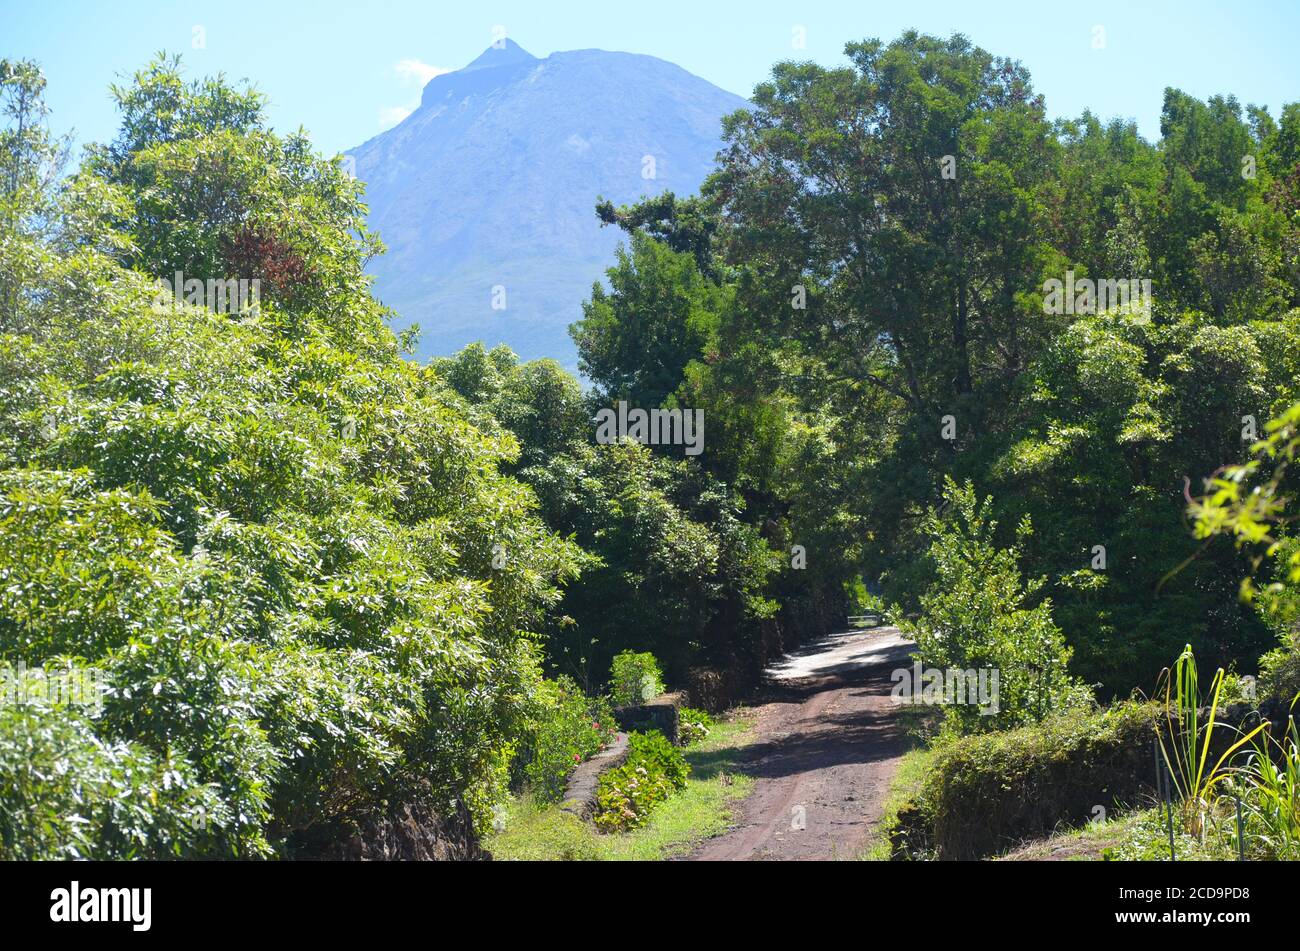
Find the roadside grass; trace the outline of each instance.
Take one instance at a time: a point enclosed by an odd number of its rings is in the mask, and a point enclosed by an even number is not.
[[[903,755],[891,780],[886,795],[881,818],[870,838],[856,857],[860,860],[889,861],[892,857],[890,836],[897,824],[899,810],[913,799],[920,790],[934,756],[934,749],[928,745],[937,733],[942,719],[941,713],[933,707],[903,705],[894,714],[915,747]]]
[[[1061,831],[1051,836],[1025,843],[998,857],[998,861],[1100,861],[1107,851],[1121,848],[1126,842],[1149,840],[1151,819],[1145,816],[1149,812],[1154,818],[1155,810],[1143,810],[1100,822],[1092,822],[1080,827]]]
[[[636,861],[669,859],[687,854],[703,840],[726,831],[735,805],[752,791],[753,779],[736,771],[745,747],[753,740],[754,719],[742,709],[716,722],[708,737],[682,751],[691,768],[686,787],[657,807],[644,827],[622,834],[599,834],[592,825],[553,805],[540,805],[527,794],[512,798],[506,808],[502,829],[484,838],[484,848],[497,860],[548,861]]]
[[[904,753],[891,780],[886,796],[880,821],[858,858],[873,861],[888,861],[893,857],[889,837],[897,823],[899,809],[911,801],[920,790],[935,752],[930,748],[919,747]]]
[[[1168,830],[1164,809],[1149,808],[1130,812],[1116,818],[1092,823],[1023,844],[998,858],[1003,861],[1167,861],[1170,857]],[[1204,842],[1182,830],[1176,816],[1174,830],[1174,843],[1177,861],[1232,861],[1236,856],[1226,843],[1209,838]]]

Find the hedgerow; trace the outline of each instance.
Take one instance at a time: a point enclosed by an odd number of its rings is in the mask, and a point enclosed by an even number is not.
[[[933,856],[943,859],[977,859],[1012,847],[1027,838],[1049,833],[1059,825],[1079,824],[1095,818],[1097,806],[1108,812],[1137,805],[1151,791],[1156,769],[1152,743],[1157,712],[1154,704],[1124,702],[1089,714],[1078,709],[1056,713],[1039,723],[999,732],[971,735],[938,745],[920,790],[911,803],[899,809],[892,837],[897,856]]]

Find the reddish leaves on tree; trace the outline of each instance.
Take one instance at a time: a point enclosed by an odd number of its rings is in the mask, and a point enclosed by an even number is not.
[[[236,273],[261,280],[264,290],[270,288],[279,296],[290,296],[296,288],[305,283],[309,271],[302,256],[274,233],[255,227],[245,226],[228,245],[226,251],[227,259]]]

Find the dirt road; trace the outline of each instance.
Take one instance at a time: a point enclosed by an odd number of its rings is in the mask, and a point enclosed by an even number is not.
[[[743,771],[756,778],[755,790],[741,805],[737,824],[729,831],[704,843],[690,858],[697,860],[805,859],[855,858],[879,818],[890,778],[907,746],[890,696],[890,671],[907,665],[910,646],[894,627],[834,634],[786,656],[769,670],[769,700],[757,708],[756,740],[748,749]]]

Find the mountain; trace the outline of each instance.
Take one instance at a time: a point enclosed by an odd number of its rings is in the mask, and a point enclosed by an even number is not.
[[[578,361],[566,327],[581,316],[581,305],[613,259],[620,232],[601,226],[593,211],[598,196],[622,203],[669,190],[681,195],[696,192],[720,147],[720,119],[747,103],[672,64],[650,56],[595,50],[560,52],[539,60],[508,39],[500,48],[491,47],[465,68],[433,78],[424,88],[420,107],[399,124],[351,152],[357,176],[366,182],[371,224],[390,250],[371,265],[377,297],[397,311],[396,328],[420,324],[419,358],[448,354],[473,341],[504,342],[525,359],[551,355],[572,370]]]

